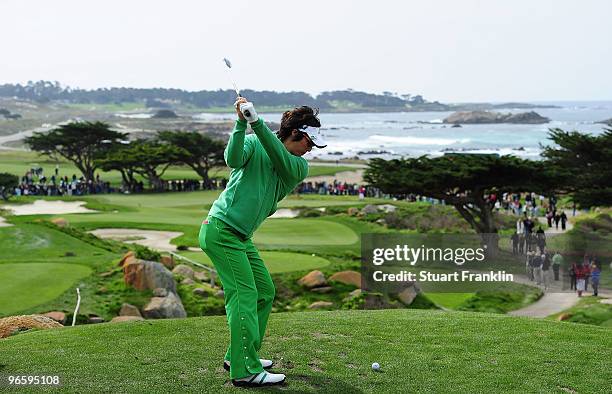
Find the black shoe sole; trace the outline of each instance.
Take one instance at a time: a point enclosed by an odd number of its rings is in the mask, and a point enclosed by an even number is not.
[[[230,370],[230,366],[228,365],[224,362],[223,364],[223,368],[227,371],[229,372]],[[274,365],[274,363],[273,362],[270,366],[266,367],[263,368],[266,370],[267,370],[271,369]]]
[[[231,381],[234,386],[239,387],[260,387],[273,386],[285,384],[286,378],[281,381],[274,383],[263,383],[261,384],[243,381],[237,381],[232,379]]]

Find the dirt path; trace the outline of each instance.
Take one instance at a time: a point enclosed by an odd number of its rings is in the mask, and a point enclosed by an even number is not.
[[[553,236],[565,233],[573,228],[573,219],[579,216],[581,213],[578,209],[576,212],[576,216],[572,216],[573,213],[572,210],[564,210],[569,220],[566,223],[566,230],[562,230],[560,222],[559,224],[559,228],[556,228],[554,221],[552,222],[553,226],[549,228],[546,217],[538,217],[538,220],[545,232],[546,236]]]

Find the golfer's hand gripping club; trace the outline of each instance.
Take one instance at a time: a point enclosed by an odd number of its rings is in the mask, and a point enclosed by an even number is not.
[[[248,122],[251,123],[256,122],[258,119],[258,115],[256,111],[255,110],[253,103],[247,101],[247,102],[240,103],[239,107],[240,111]]]

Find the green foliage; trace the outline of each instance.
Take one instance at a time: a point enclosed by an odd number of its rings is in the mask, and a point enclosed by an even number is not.
[[[0,195],[3,200],[7,201],[13,193],[13,189],[19,184],[19,180],[18,176],[8,173],[0,173]]]
[[[160,253],[145,246],[137,244],[132,244],[131,246],[135,252],[136,258],[149,261],[153,261],[157,262],[161,260],[161,255]]]
[[[578,304],[558,314],[552,316],[550,317],[556,319],[561,315],[569,316],[563,321],[570,322],[603,326],[612,328],[612,305],[601,303],[602,297],[582,297]]]
[[[214,166],[225,166],[224,153],[225,144],[222,140],[215,139],[197,132],[169,131],[163,131],[158,134],[159,140],[179,148],[179,154],[178,161],[192,168],[197,174],[201,176],[205,183],[209,183],[209,177],[208,173]]]
[[[45,154],[56,160],[62,157],[71,162],[80,170],[86,179],[93,180],[95,171],[98,167],[94,160],[101,157],[119,140],[125,138],[125,134],[111,130],[109,125],[101,122],[73,122],[61,126],[47,133],[36,132],[33,136],[25,138],[25,142],[31,149]]]
[[[542,156],[548,159],[547,165],[553,166],[556,177],[563,191],[570,192],[574,201],[580,206],[586,208],[601,205],[608,205],[612,199],[612,155],[612,129],[608,129],[602,134],[597,136],[576,131],[568,132],[558,128],[550,130],[549,137],[556,145],[543,147]]]
[[[195,284],[191,285],[179,284],[177,290],[179,297],[180,297],[186,312],[189,317],[193,317],[211,315],[225,315],[225,306],[224,299],[215,295],[218,289],[213,289],[207,284]],[[197,295],[192,292],[196,288],[201,288],[205,290],[205,296]]]

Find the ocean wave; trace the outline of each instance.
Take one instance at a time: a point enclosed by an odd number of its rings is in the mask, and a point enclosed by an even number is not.
[[[399,137],[377,135],[368,136],[368,140],[374,141],[380,143],[387,143],[395,145],[429,145],[444,146],[469,143],[471,140],[467,138],[461,139],[432,138],[416,137],[409,136]]]

